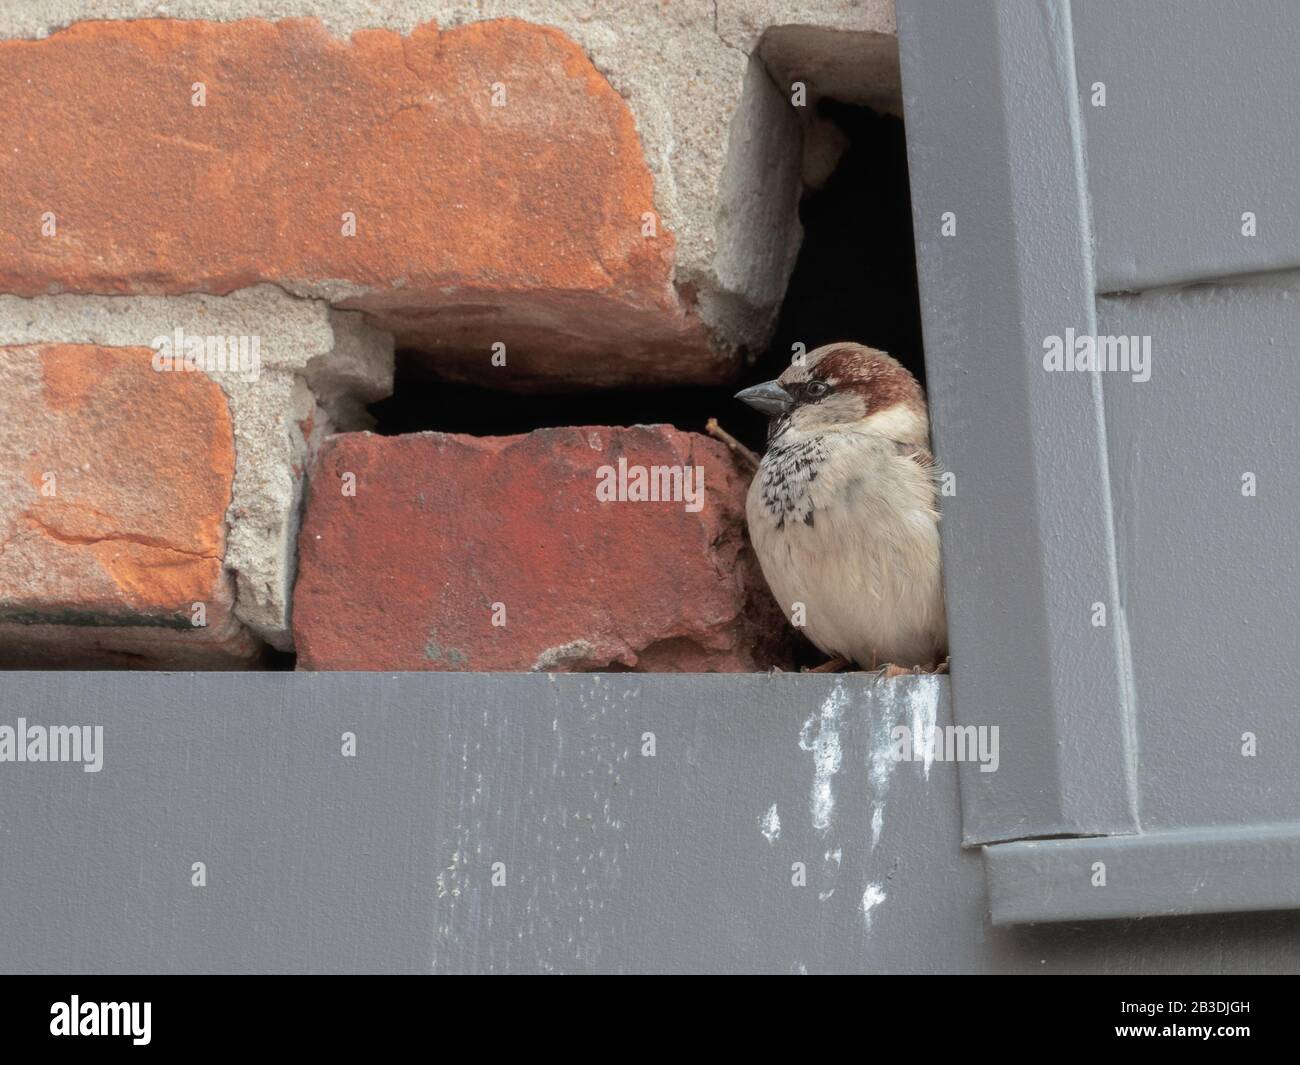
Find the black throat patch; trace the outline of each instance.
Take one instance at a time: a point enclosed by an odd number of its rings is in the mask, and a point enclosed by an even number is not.
[[[759,470],[761,499],[765,508],[775,520],[778,529],[782,529],[787,522],[801,522],[812,527],[815,519],[810,489],[829,453],[821,437],[814,437],[795,443],[783,443],[776,438],[764,456]]]

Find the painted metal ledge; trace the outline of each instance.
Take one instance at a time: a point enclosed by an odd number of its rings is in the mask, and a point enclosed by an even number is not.
[[[101,725],[103,761],[97,773],[73,764],[0,762],[0,970],[7,972],[809,972],[1294,972],[1300,964],[1300,913],[1268,913],[1001,927],[991,924],[983,856],[961,845],[957,766],[949,761],[895,763],[887,742],[895,725],[950,725],[948,678],[911,677],[878,684],[863,675],[190,674],[0,673],[0,725]],[[1285,903],[1285,870],[1297,868],[1294,842],[1240,850],[1246,830],[1225,834],[1217,876],[1248,878],[1258,857]],[[1110,861],[1112,891],[1131,891],[1129,866]],[[1007,735],[999,772],[1020,755],[1015,735]],[[1010,889],[998,884],[1000,916],[1012,913]],[[193,884],[193,863],[205,863],[206,885]],[[355,735],[354,755],[343,754],[344,732]],[[1142,890],[1161,890],[1149,869]]]
[[[979,855],[960,849],[956,766],[889,758],[891,729],[949,722],[948,678],[796,675],[309,674],[0,673],[0,726],[103,726],[102,766],[0,762],[0,969],[23,972],[746,972],[909,971],[958,963],[948,947],[986,919]],[[193,883],[195,862],[203,862],[205,884]]]
[[[1300,823],[1188,829],[1127,836],[1021,841],[984,847],[991,913],[994,924],[1012,924],[1294,909],[1300,908]]]

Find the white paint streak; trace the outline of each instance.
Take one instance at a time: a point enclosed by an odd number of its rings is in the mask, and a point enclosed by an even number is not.
[[[877,800],[882,802],[895,766],[892,731],[899,714],[897,694],[898,685],[889,685],[876,697],[876,711],[873,715],[868,762],[868,777],[870,785],[876,793]]]
[[[896,762],[894,757],[892,731],[894,723],[898,715],[897,695],[898,685],[891,685],[876,688],[876,712],[873,716],[870,734],[870,747],[867,763],[869,784],[873,792],[871,831],[871,849],[875,849],[881,838],[886,803],[885,799]]]
[[[811,795],[811,814],[813,826],[821,833],[828,831],[834,812],[833,778],[842,765],[842,752],[839,734],[840,721],[849,700],[842,681],[838,681],[818,712],[809,717],[801,730],[799,742],[800,748],[813,754],[814,777]]]
[[[460,881],[462,854],[458,851],[451,856],[451,864],[436,876],[435,881],[438,899],[449,897],[458,898],[462,892]]]
[[[766,813],[759,820],[760,830],[771,845],[780,838],[781,824],[776,803],[773,803]]]
[[[880,883],[869,883],[865,889],[862,897],[861,906],[865,931],[870,932],[874,918],[874,909],[886,900],[886,893]]]
[[[907,689],[906,702],[909,715],[913,749],[920,745],[923,752],[924,778],[928,781],[934,757],[934,740],[938,708],[939,686],[937,675],[926,675],[914,679]]]
[[[910,678],[906,684],[894,684],[877,687],[875,695],[876,712],[873,716],[867,765],[868,781],[873,791],[871,827],[871,848],[878,846],[882,835],[887,792],[897,762],[893,732],[897,725],[905,723],[910,733],[912,749],[923,751],[923,773],[928,781],[934,756],[934,740],[937,724],[940,684],[937,676],[924,675]]]

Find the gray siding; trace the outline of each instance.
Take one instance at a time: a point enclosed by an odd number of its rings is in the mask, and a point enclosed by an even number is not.
[[[947,681],[927,678],[876,685],[864,677],[776,676],[308,675],[2,674],[0,722],[99,723],[106,729],[105,767],[97,774],[64,763],[0,766],[0,968],[12,972],[627,972],[1227,972],[1300,970],[1300,919],[1287,915],[1117,921],[1035,928],[1001,927],[990,921],[981,853],[962,849],[956,774],[949,762],[882,764],[881,743],[895,724],[947,723]],[[357,757],[341,758],[339,737],[347,729],[358,734]],[[191,887],[191,862],[207,862],[208,886]],[[656,757],[641,756],[641,735],[656,733]],[[806,863],[807,886],[792,886],[791,865]],[[494,861],[505,862],[505,886],[490,884]],[[763,822],[775,803],[780,835]]]
[[[1300,70],[1296,62],[1297,10],[1292,0],[1251,0],[1184,3],[1177,0],[1072,0],[1077,70],[1086,136],[1088,180],[1096,241],[1096,271],[1099,292],[1129,291],[1232,274],[1296,268],[1300,263],[1300,184],[1293,179],[1300,166]],[[1241,234],[1243,211],[1256,212],[1259,234],[1251,239]],[[1089,88],[1098,81],[1106,84],[1106,107],[1091,107]]]
[[[1068,9],[1063,3],[942,5],[899,3],[899,31],[929,390],[938,461],[956,476],[956,494],[943,500],[943,547],[958,722],[999,726],[1016,741],[1018,755],[995,774],[965,776],[962,794],[966,842],[979,843],[1023,837],[1134,831],[1137,827],[1129,681],[1116,579],[1100,383],[1087,374],[1045,374],[1041,367],[1042,339],[1070,328],[1092,333],[1094,307]],[[1107,605],[1111,624],[1093,628],[1089,614],[1095,601]],[[944,212],[956,214],[956,235],[940,236]]]

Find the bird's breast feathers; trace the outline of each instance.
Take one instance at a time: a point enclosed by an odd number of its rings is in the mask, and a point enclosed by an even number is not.
[[[863,665],[889,661],[909,665],[931,661],[943,651],[945,624],[941,587],[936,488],[932,460],[924,446],[902,444],[874,432],[834,432],[772,441],[751,486],[746,504],[751,538],[770,588],[787,615],[794,620],[796,602],[803,605],[805,633],[826,652],[845,655]]]

